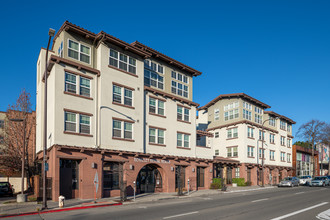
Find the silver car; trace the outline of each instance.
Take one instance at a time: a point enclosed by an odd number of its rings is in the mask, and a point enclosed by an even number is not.
[[[311,188],[313,186],[323,186],[323,187],[330,184],[329,181],[329,179],[325,176],[316,176],[318,177],[314,177],[311,182],[310,184]]]
[[[299,179],[296,177],[288,177],[284,178],[279,184],[278,187],[288,186],[289,187],[299,186]]]
[[[311,180],[312,180],[312,177],[310,176],[299,176],[299,184],[302,185],[309,185]]]

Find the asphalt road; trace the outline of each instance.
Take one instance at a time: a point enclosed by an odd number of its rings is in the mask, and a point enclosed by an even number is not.
[[[201,220],[214,219],[235,220],[242,219],[246,220],[255,219],[271,219],[278,220],[283,219],[302,220],[321,219],[316,217],[322,214],[319,213],[328,211],[330,216],[330,187],[296,187],[294,188],[278,188],[256,191],[229,193],[211,196],[192,197],[188,198],[186,197],[168,200],[163,200],[155,202],[142,203],[91,209],[52,213],[40,215],[19,217],[14,219],[75,219],[79,220],[86,219],[95,219],[99,220],[104,219],[136,220],[141,219],[182,219]]]

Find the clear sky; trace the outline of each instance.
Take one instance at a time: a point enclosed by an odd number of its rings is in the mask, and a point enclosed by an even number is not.
[[[0,10],[1,32],[0,36],[1,48],[1,76],[0,111],[6,111],[8,104],[14,104],[22,88],[30,92],[35,106],[36,80],[36,63],[40,47],[47,47],[48,31],[50,27],[58,30],[65,20],[69,21],[86,29],[96,33],[102,30],[129,43],[137,40],[202,72],[201,76],[194,78],[194,101],[203,105],[220,94],[243,92],[271,106],[271,110],[288,117],[297,122],[293,129],[294,136],[300,125],[311,119],[317,119],[330,122],[330,61],[330,1],[279,0],[243,1],[230,0],[208,1],[115,1],[111,0],[105,1],[13,1],[2,1]]]

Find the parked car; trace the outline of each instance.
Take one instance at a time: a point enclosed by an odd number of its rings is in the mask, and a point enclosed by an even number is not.
[[[299,186],[299,179],[296,177],[288,177],[284,178],[279,184],[278,187],[288,186],[290,187]]]
[[[310,176],[299,176],[299,184],[302,185],[309,185],[311,180],[312,180],[312,177]]]
[[[311,182],[310,186],[312,187],[313,186],[325,186],[330,184],[329,181],[329,180],[327,176],[316,176],[318,177],[314,177]]]
[[[0,182],[0,196],[5,195],[13,196],[14,191],[12,185],[8,182]]]

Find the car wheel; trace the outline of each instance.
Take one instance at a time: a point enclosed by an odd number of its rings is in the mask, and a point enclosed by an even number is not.
[[[291,187],[294,187],[294,185],[295,184],[291,183]]]
[[[325,187],[325,183],[323,182],[322,186]]]

